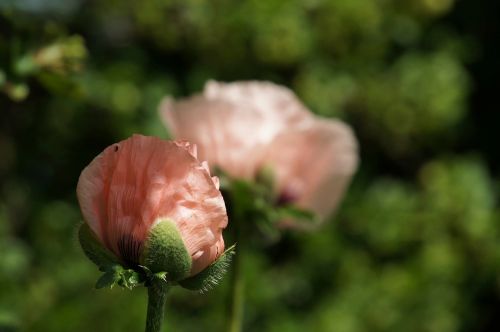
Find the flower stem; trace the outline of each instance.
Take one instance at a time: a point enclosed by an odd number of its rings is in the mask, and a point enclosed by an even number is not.
[[[148,304],[147,313],[146,328],[145,332],[159,332],[161,331],[164,315],[165,303],[168,290],[168,286],[166,282],[158,279],[154,279],[148,287]]]
[[[241,225],[238,225],[238,220],[234,224],[235,228],[234,229],[235,240],[238,246],[238,248],[233,259],[231,281],[231,294],[229,306],[229,316],[230,318],[227,332],[241,332],[242,328],[244,305],[244,283],[243,268],[242,264],[244,247],[243,243],[243,237],[241,233]]]

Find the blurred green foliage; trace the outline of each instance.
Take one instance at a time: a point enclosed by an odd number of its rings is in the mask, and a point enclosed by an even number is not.
[[[333,0],[205,1],[189,0],[120,1],[2,0],[0,8],[0,331],[109,331],[140,330],[144,327],[146,296],[145,291],[92,290],[99,273],[77,246],[76,229],[81,218],[74,192],[79,173],[104,147],[135,132],[168,137],[157,116],[157,105],[164,95],[187,95],[200,90],[206,80],[266,79],[290,86],[312,110],[324,116],[340,117],[353,125],[360,139],[362,166],[337,217],[316,233],[284,233],[277,244],[259,243],[247,258],[248,299],[245,331],[401,331],[430,332],[491,331],[500,329],[500,238],[498,193],[499,163],[496,141],[475,137],[494,137],[499,118],[481,117],[470,93],[486,84],[477,79],[478,59],[474,57],[482,41],[465,29],[471,21],[460,19],[485,7],[470,8],[450,0]],[[222,331],[228,280],[222,286],[203,296],[175,289],[168,301],[167,324],[175,331]],[[484,68],[499,68],[491,61]]]

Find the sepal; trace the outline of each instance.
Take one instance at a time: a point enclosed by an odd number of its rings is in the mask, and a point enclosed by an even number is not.
[[[199,273],[193,276],[183,280],[179,281],[179,285],[187,289],[192,290],[199,291],[202,293],[206,292],[212,289],[217,286],[224,276],[230,264],[232,257],[235,253],[235,249],[236,245],[232,245],[231,247],[224,251],[224,253],[214,262],[205,269]]]
[[[107,267],[112,265],[119,264],[117,257],[110,251],[102,245],[95,234],[85,222],[79,227],[78,238],[81,246],[86,256],[102,270]]]
[[[171,281],[177,281],[188,277],[191,270],[192,263],[192,259],[188,252],[177,226],[173,222],[168,219],[164,219],[157,222],[150,231],[147,239],[144,244],[144,250],[141,259],[141,265],[145,267],[153,273],[165,273],[166,280]]]

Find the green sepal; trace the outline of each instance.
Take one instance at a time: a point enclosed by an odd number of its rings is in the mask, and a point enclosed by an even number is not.
[[[99,240],[95,234],[85,222],[80,227],[78,234],[79,241],[82,248],[86,256],[93,262],[103,271],[108,267],[119,263],[117,257],[110,251],[101,244]]]
[[[165,219],[159,221],[150,231],[147,239],[144,244],[144,250],[141,259],[141,264],[153,273],[165,273],[166,280],[171,281],[176,281],[184,279],[189,275],[192,264],[192,260],[176,225],[170,219]]]
[[[235,250],[236,245],[233,245],[225,251],[219,258],[205,269],[199,273],[189,278],[179,281],[179,285],[187,289],[192,290],[199,291],[203,293],[208,291],[212,289],[217,286],[224,276],[236,251]]]
[[[129,289],[133,288],[144,282],[144,278],[141,274],[134,270],[130,269],[124,269],[119,263],[114,265],[110,265],[105,268],[104,273],[98,280],[95,285],[96,289],[104,288],[107,287],[112,288],[116,285]]]

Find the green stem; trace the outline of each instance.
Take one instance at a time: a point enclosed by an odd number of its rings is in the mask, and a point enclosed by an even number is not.
[[[244,246],[242,242],[243,237],[240,230],[241,225],[237,225],[238,221],[233,224],[235,226],[234,231],[237,248],[236,252],[233,258],[232,266],[231,285],[231,296],[229,306],[229,316],[230,318],[227,332],[239,332],[242,330],[242,326],[244,307],[244,288],[243,267],[242,265]]]
[[[148,304],[147,313],[146,328],[145,332],[161,332],[162,326],[164,315],[165,303],[168,290],[168,286],[166,282],[162,280],[152,280],[150,286],[148,286]]]

